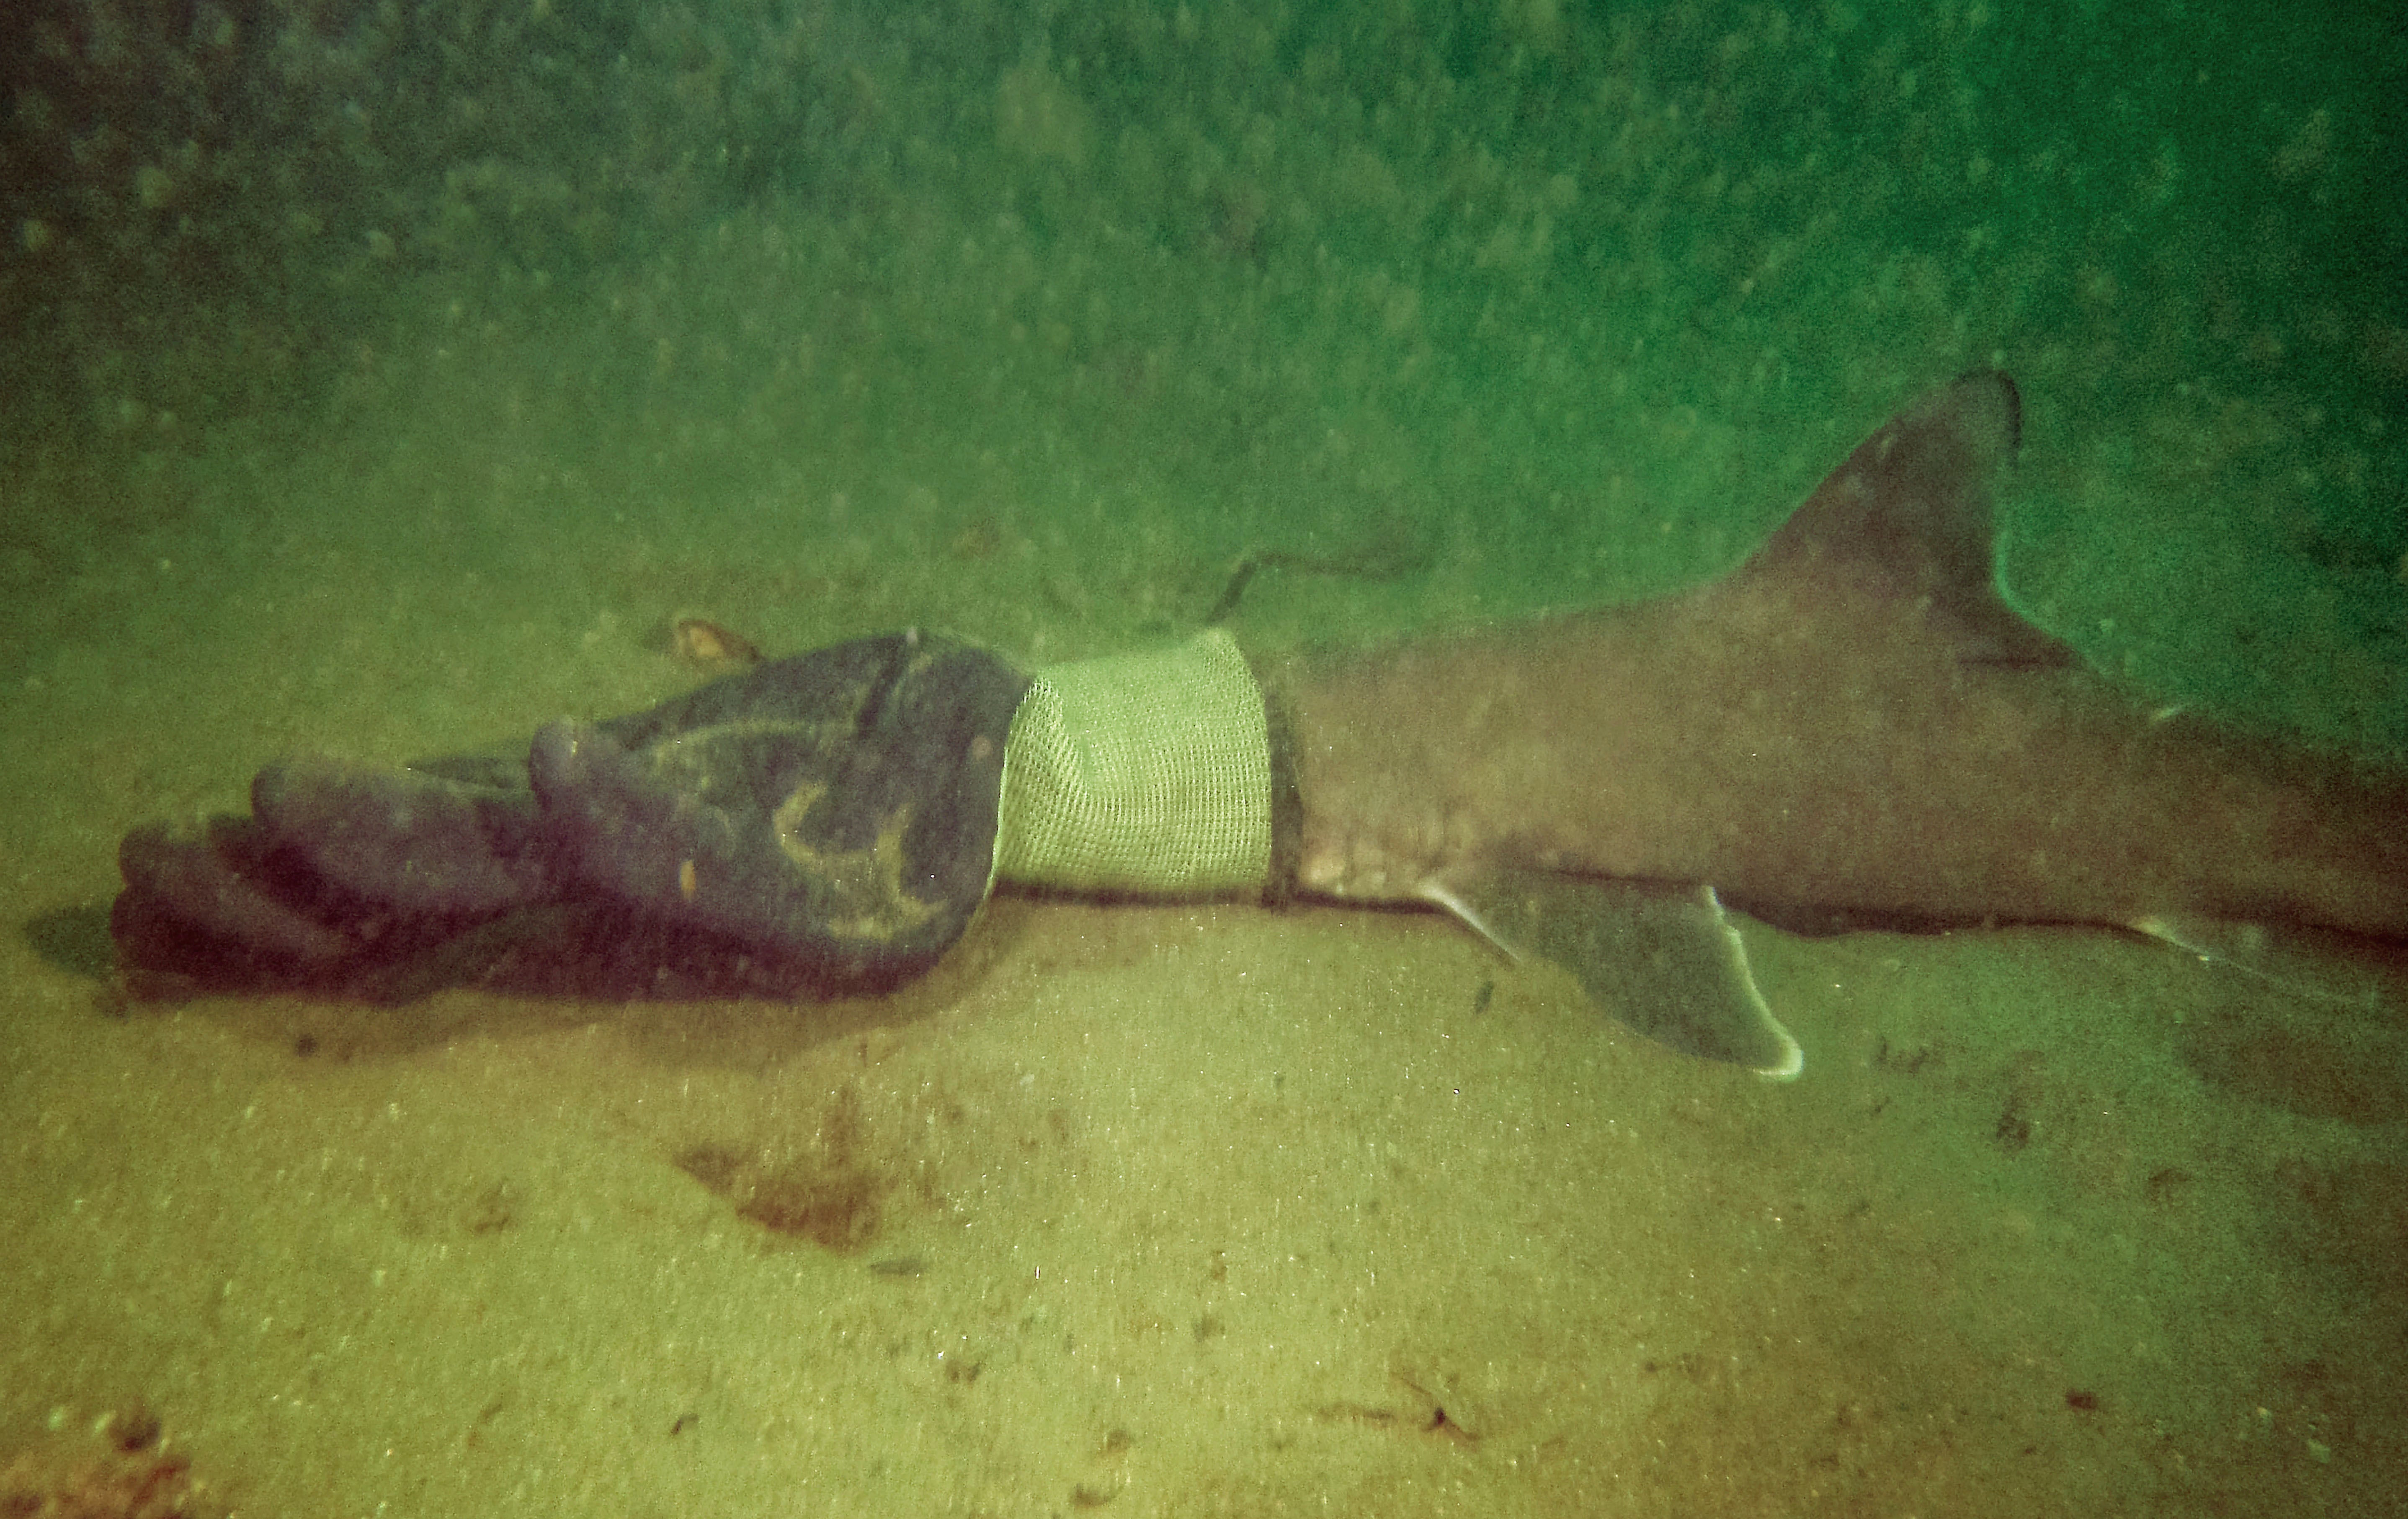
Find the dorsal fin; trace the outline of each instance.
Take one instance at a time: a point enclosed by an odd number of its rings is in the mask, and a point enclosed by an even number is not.
[[[1881,598],[1920,608],[1938,635],[1956,643],[1968,662],[2049,668],[2074,662],[2072,649],[2014,611],[2000,591],[1990,485],[2020,444],[2021,407],[2016,388],[2006,373],[1987,369],[1971,372],[1925,395],[1867,438],[1732,577],[1733,582],[1813,581],[1858,598]]]

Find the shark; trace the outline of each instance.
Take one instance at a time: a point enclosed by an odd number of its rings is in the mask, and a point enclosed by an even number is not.
[[[1741,567],[1687,592],[1474,632],[1257,661],[1291,751],[1299,817],[1296,886],[1338,903],[1435,904],[1518,959],[1553,961],[1640,1031],[1683,1050],[1787,1078],[1803,1069],[1803,1051],[1760,995],[1731,911],[1799,932],[2012,923],[2086,924],[2137,931],[2252,970],[2267,965],[2265,928],[2408,939],[2408,777],[2362,759],[2147,704],[2016,610],[2001,587],[1995,496],[2021,447],[2021,398],[2006,373],[1985,369],[1929,389],[1864,440]]]
[[[1217,628],[1163,664],[1076,663],[1033,673],[964,641],[910,629],[754,664],[636,715],[545,723],[527,748],[380,767],[308,757],[267,765],[252,781],[251,815],[129,832],[111,922],[130,986],[329,989],[392,1002],[446,984],[617,995],[828,995],[889,988],[930,969],[999,882],[1143,895],[1229,892],[1446,909],[1512,958],[1559,963],[1609,1012],[1673,1049],[1788,1078],[1806,1059],[1755,982],[1744,920],[1798,933],[2022,922],[2134,929],[2303,991],[2321,986],[2325,936],[2408,941],[2408,774],[2144,702],[2015,609],[2000,574],[1995,498],[2021,446],[2021,399],[2005,373],[1982,369],[1928,390],[1865,439],[1740,567],[1704,586],[1653,600],[1365,647],[1249,654]],[[1140,749],[1167,763],[1112,761],[1147,786],[1070,812],[1078,871],[1062,880],[1025,847],[1045,810],[1042,760]],[[1245,857],[1236,875],[1095,878],[1094,861],[1189,857],[1189,833]],[[1264,555],[1245,561],[1213,616],[1226,614],[1255,570],[1410,573],[1418,555]],[[1132,668],[1172,682],[1169,702],[1095,702]],[[1074,745],[1046,745],[1068,690],[1090,703]]]

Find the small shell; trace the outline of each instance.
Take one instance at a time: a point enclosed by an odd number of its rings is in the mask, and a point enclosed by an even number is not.
[[[762,657],[758,648],[748,640],[707,619],[688,617],[676,620],[671,627],[671,654],[680,661],[698,669],[722,672],[756,663]]]

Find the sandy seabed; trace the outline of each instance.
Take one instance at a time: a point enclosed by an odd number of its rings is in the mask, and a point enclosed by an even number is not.
[[[1688,1062],[1629,1035],[1554,971],[1515,969],[1435,915],[998,900],[936,976],[890,999],[819,1005],[593,1005],[449,992],[400,1009],[255,997],[131,1005],[111,990],[101,929],[118,833],[140,818],[240,805],[240,778],[278,751],[320,748],[382,760],[519,736],[549,712],[631,708],[690,681],[643,634],[669,612],[781,594],[757,554],[638,551],[601,519],[472,571],[444,553],[380,558],[374,528],[288,529],[214,549],[201,520],[169,521],[50,587],[60,604],[121,608],[104,624],[62,615],[12,680],[4,846],[18,932],[0,943],[0,1225],[12,1244],[0,1263],[0,1432],[11,1449],[152,1453],[196,1483],[182,1511],[289,1514],[926,1514],[2386,1512],[2407,1468],[2408,1054],[2398,1003],[2319,1009],[2137,939],[2040,930],[1806,940],[1750,928],[1760,977],[1810,1054],[1794,1086]],[[396,455],[352,483],[373,503],[438,471]],[[972,624],[985,554],[881,583],[900,606],[922,576],[961,575]]]

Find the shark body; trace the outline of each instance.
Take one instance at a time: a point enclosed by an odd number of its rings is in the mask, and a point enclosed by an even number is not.
[[[1999,590],[1990,489],[2019,444],[2019,400],[2006,375],[1983,370],[1932,390],[1868,438],[1745,564],[1689,592],[1460,637],[1290,661],[1266,672],[1287,712],[1303,816],[1298,886],[1354,902],[1429,902],[1451,909],[1511,951],[1560,960],[1621,1006],[1656,1005],[1633,1020],[1679,1047],[1787,1077],[1801,1056],[1756,994],[1723,901],[1781,924],[1830,926],[2016,921],[2114,925],[2166,933],[2171,923],[2277,923],[2408,939],[2408,781],[2351,760],[2182,715],[2153,715],[2013,610]],[[1697,963],[1719,965],[1720,990],[1698,993]]]

